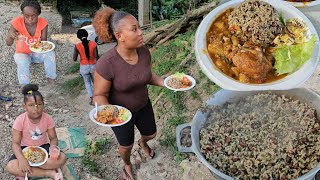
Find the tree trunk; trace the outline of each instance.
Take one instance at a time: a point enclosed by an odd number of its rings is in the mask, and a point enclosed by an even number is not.
[[[203,18],[203,16],[210,12],[218,3],[218,1],[213,1],[213,2],[206,4],[202,6],[197,9],[187,12],[183,17],[174,22],[158,28],[154,29],[145,35],[145,40],[146,44],[153,46],[154,45],[158,45],[162,44],[174,36],[178,33],[183,29],[189,27],[190,24],[195,23],[199,24],[199,23]]]
[[[156,0],[157,3],[159,8],[158,9],[158,14],[159,20],[164,20],[164,17],[162,11],[162,5],[161,0]]]

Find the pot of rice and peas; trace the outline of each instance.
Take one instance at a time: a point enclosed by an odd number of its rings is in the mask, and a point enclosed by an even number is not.
[[[305,180],[312,180],[320,169],[320,95],[314,91],[303,88],[296,88],[311,76],[317,66],[319,58],[318,35],[312,24],[303,14],[293,7],[275,0],[262,1],[258,0],[235,0],[224,4],[211,11],[200,24],[196,34],[196,54],[198,63],[205,74],[223,89],[214,94],[212,98],[207,101],[205,106],[197,111],[192,122],[180,125],[176,128],[177,144],[179,152],[194,152],[201,162],[207,166],[217,179],[261,179],[266,180],[277,179],[286,180],[290,179]],[[191,147],[181,143],[185,135],[185,129],[191,127]]]

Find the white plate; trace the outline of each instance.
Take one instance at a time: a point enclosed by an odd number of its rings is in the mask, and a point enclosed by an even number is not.
[[[114,127],[123,125],[130,121],[130,120],[132,117],[132,113],[126,108],[118,105],[113,105],[115,106],[119,109],[123,108],[127,110],[128,111],[129,111],[129,114],[128,119],[123,122],[119,124],[107,124],[101,123],[97,121],[96,120],[94,117],[95,112],[95,108],[94,108],[89,112],[89,116],[92,121],[97,124],[102,126],[109,127]],[[100,106],[98,106],[98,112],[102,110],[104,107],[104,105]]]
[[[224,89],[230,90],[241,91],[266,90],[285,90],[294,88],[298,87],[304,83],[314,72],[318,64],[320,55],[319,47],[318,41],[316,44],[314,48],[310,59],[305,62],[300,69],[279,80],[270,83],[258,84],[246,84],[236,80],[226,75],[219,70],[212,61],[208,52],[207,48],[206,35],[213,21],[221,14],[226,10],[230,8],[234,8],[238,6],[244,0],[232,0],[221,5],[214,9],[203,19],[198,28],[195,37],[195,52],[197,61],[199,64],[202,71],[206,74],[208,78]],[[308,18],[296,8],[292,6],[288,6],[288,4],[282,1],[276,0],[263,0],[272,5],[285,19],[298,18],[302,20],[308,27],[307,35],[314,34],[319,42],[319,37],[315,28]]]
[[[191,76],[187,75],[185,75],[192,83],[192,85],[186,88],[184,88],[176,89],[169,86],[168,85],[167,83],[169,79],[170,79],[175,75],[172,75],[168,76],[166,79],[165,77],[164,83],[165,87],[166,87],[171,90],[176,91],[186,91],[193,88],[196,84],[196,83],[195,79]]]
[[[28,150],[28,149],[32,147],[34,148],[38,148],[42,150],[44,153],[45,151],[45,158],[43,162],[37,163],[33,163],[29,161],[28,161],[30,166],[37,167],[43,165],[48,159],[48,152],[43,148],[39,146],[29,146],[25,148],[21,151],[24,152]]]
[[[43,51],[40,49],[36,49],[32,48],[32,46],[33,44],[30,45],[29,48],[32,52],[39,53],[44,53],[52,51],[54,48],[55,50],[55,44],[53,42],[47,41],[40,41],[42,42],[46,42],[52,45],[52,48],[48,50],[44,51]]]
[[[285,1],[296,7],[301,7],[312,6],[319,5],[320,4],[320,0],[317,0],[309,2],[292,2],[284,0],[282,1]]]

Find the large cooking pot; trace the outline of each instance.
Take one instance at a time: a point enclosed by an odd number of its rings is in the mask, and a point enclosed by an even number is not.
[[[199,140],[200,131],[208,116],[208,112],[199,109],[196,113],[193,119],[192,123],[188,123],[177,126],[176,131],[177,142],[178,150],[181,152],[191,152],[195,153],[198,158],[201,162],[207,166],[217,179],[223,179],[230,180],[234,179],[215,168],[207,161],[200,151],[200,138]],[[286,90],[264,91],[247,91],[249,92],[241,91],[237,91],[221,90],[214,94],[206,103],[208,105],[222,105],[227,102],[234,102],[238,101],[242,98],[248,96],[254,95],[260,93],[270,93],[274,94],[290,96],[294,99],[300,100],[301,102],[306,103],[310,106],[315,108],[317,112],[317,119],[320,120],[320,96],[315,92],[311,90],[302,88],[298,88],[296,89]],[[191,133],[192,147],[183,147],[180,142],[181,136],[181,130],[185,128],[191,126]],[[309,180],[314,179],[315,175],[320,169],[320,162],[316,167],[304,175],[295,180]]]

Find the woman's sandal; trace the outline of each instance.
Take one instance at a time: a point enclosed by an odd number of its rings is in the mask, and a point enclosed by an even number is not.
[[[123,178],[125,180],[135,180],[133,177],[128,174],[124,166],[123,168],[123,175],[124,173]]]
[[[144,150],[144,149],[140,144],[140,140],[138,140],[138,144],[140,148],[142,148],[144,152],[146,157],[150,160],[154,158],[155,156],[155,151],[149,147],[147,143],[146,144],[147,149],[148,147],[148,152],[150,153],[146,153]]]

